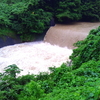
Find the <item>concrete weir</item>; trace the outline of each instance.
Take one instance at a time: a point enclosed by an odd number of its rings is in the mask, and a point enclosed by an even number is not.
[[[67,48],[72,49],[75,47],[72,45],[78,41],[85,39],[89,33],[91,29],[93,29],[97,28],[100,24],[100,22],[93,22],[95,23],[89,22],[77,22],[75,23],[65,25],[57,24],[54,26],[49,28],[49,29],[46,34],[44,38],[44,42],[47,42],[53,45],[58,45],[62,47],[69,47]]]

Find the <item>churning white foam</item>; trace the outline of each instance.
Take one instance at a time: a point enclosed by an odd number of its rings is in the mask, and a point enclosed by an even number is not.
[[[4,68],[8,66],[9,65],[16,64],[19,68],[23,70],[21,73],[21,75],[25,75],[29,73],[38,74],[39,72],[43,72],[48,71],[48,67],[52,67],[54,66],[58,67],[63,63],[69,60],[69,56],[72,54],[72,50],[67,48],[68,47],[62,47],[64,48],[55,45],[51,45],[51,44],[45,42],[45,43],[42,41],[38,42],[33,42],[17,44],[4,47],[0,49],[0,72],[2,72]]]

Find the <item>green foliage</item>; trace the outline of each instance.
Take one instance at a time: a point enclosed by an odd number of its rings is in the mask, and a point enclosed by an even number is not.
[[[3,38],[5,41],[6,37],[6,36],[16,39],[17,37],[15,32],[8,28],[1,28],[0,31],[0,38]]]
[[[66,89],[58,89],[60,88],[56,89],[58,88],[54,89],[54,91],[53,92],[49,94],[44,98],[40,99],[41,100],[89,100],[87,99],[92,100],[99,100],[100,98],[99,96],[100,94],[99,86],[94,86],[96,85],[90,86],[86,85],[88,86],[73,87],[69,87]],[[97,82],[100,83],[100,80]],[[92,83],[92,84],[96,84],[94,83],[96,82]]]
[[[21,72],[21,70],[14,64],[12,65],[8,65],[10,66],[5,67],[4,72],[5,70],[4,75],[7,75],[15,78],[17,76],[15,75]]]
[[[20,91],[22,88],[22,86],[18,84],[16,76],[16,74],[20,73],[21,70],[15,65],[13,65],[15,64],[11,65],[5,68],[4,73],[0,73],[0,100],[11,100],[9,99],[13,100],[17,100],[17,96]]]
[[[19,74],[21,70],[14,64],[9,66],[5,68],[3,73],[0,73],[0,100],[53,100],[99,100],[100,98],[100,45],[100,27],[96,29],[91,30],[89,34],[86,39],[82,41],[78,41],[75,45],[77,48],[73,50],[73,54],[69,57],[72,61],[72,66],[68,67],[66,63],[62,64],[59,68],[51,67],[49,68],[50,72],[51,73],[41,73],[38,75],[27,75],[18,77],[17,74]],[[80,0],[73,0],[75,1],[69,0],[58,0],[54,0],[55,4],[57,4],[57,6],[55,7],[50,0],[40,0],[45,2],[43,2],[43,3],[38,0],[19,0],[18,2],[15,0],[14,2],[11,0],[4,0],[0,5],[0,10],[1,14],[0,16],[0,20],[1,32],[3,27],[4,28],[8,29],[10,28],[18,33],[23,41],[28,41],[32,39],[31,36],[36,36],[33,34],[42,33],[45,28],[48,24],[49,20],[52,15],[51,12],[57,14],[54,16],[61,20],[63,20],[63,18],[67,18],[73,20],[79,20],[84,17],[88,16],[91,20],[99,20],[99,11],[100,10],[96,11],[99,7],[99,1],[97,0],[92,1],[88,0]],[[46,1],[51,2],[49,5],[44,6],[44,4],[47,4]],[[2,35],[8,35],[8,33],[4,32],[6,34],[2,34],[3,32],[0,33]],[[43,4],[41,9],[39,4]],[[59,9],[56,9],[56,7],[59,7]],[[47,11],[52,11],[50,12],[50,13]],[[51,8],[54,7],[54,9]]]
[[[7,27],[14,31],[18,34],[19,34],[23,42],[24,41],[30,41],[34,40],[35,36],[35,34],[39,34],[44,32],[44,30],[48,28],[49,22],[51,17],[51,13],[47,12],[46,13],[43,9],[39,8],[38,9],[39,4],[39,0],[34,0],[18,1],[14,3],[10,3],[10,4],[6,2],[8,0],[6,0],[4,4],[4,2],[0,4],[0,26],[5,27]],[[12,0],[11,2],[13,2]]]
[[[99,52],[100,48],[100,34],[99,30],[100,32],[100,27],[96,28],[98,29],[94,29],[90,31],[90,33],[85,40],[77,42],[75,45],[75,46],[79,48],[73,50],[73,53],[70,57],[72,61],[73,65],[73,68],[77,68],[81,66],[81,64],[90,61],[88,60],[93,60],[97,61],[100,60],[100,50]]]
[[[44,96],[44,94],[43,90],[42,90],[40,85],[37,83],[33,81],[31,81],[31,82],[25,85],[23,91],[20,92],[22,93],[18,96],[18,100],[38,100],[39,98]]]
[[[31,2],[27,3],[20,2],[16,4],[11,5],[12,7],[11,15],[10,17],[11,23],[12,23],[10,27],[19,34],[21,34],[21,37],[22,41],[27,41],[34,40],[35,33],[36,34],[43,33],[43,32],[48,26],[50,19],[50,15],[51,17],[50,13],[46,12],[43,11],[45,10],[38,8],[37,10],[38,5],[38,1],[35,2],[34,0],[34,2],[30,1]]]
[[[80,76],[91,77],[100,77],[99,72],[100,74],[100,61],[97,61],[91,60],[87,62],[82,64],[83,65],[79,66],[81,67],[75,70],[74,71],[75,74]],[[78,72],[78,73],[77,74],[77,72]]]
[[[100,0],[41,0],[40,3],[41,4],[41,8],[45,10],[46,11],[52,12],[53,16],[57,21],[58,19],[58,22],[62,22],[65,23],[63,22],[78,21],[100,21],[100,9],[99,11],[100,5]]]
[[[11,73],[10,77],[6,76],[5,81],[4,80],[5,75],[1,74],[2,77],[0,83],[1,87],[0,88],[0,98],[2,98],[2,100],[10,100],[8,99],[17,100],[89,100],[99,100],[100,98],[100,61],[98,61],[90,60],[90,61],[83,63],[80,67],[75,70],[74,71],[71,67],[67,67],[66,64],[62,64],[59,68],[52,67],[54,68],[50,68],[51,73],[50,74],[46,73],[41,73],[38,75],[27,75],[14,78]],[[6,84],[3,83],[6,82]],[[12,68],[11,69],[12,71]],[[8,74],[8,71],[7,72]]]
[[[60,20],[64,21],[63,18],[65,18],[65,20],[71,20],[69,19],[73,20],[77,20],[81,19],[82,15],[81,14],[80,6],[81,4],[80,0],[73,0],[75,1],[67,0],[63,0],[65,1],[60,1],[59,4],[59,9],[58,7],[56,17]]]
[[[82,18],[83,21],[100,21],[100,8],[99,10],[100,6],[100,0],[91,0],[87,1],[87,0],[86,1],[82,0],[81,8]]]
[[[100,1],[98,0],[91,1],[85,0],[65,0],[13,0],[2,0],[4,1],[0,1],[0,27],[2,30],[2,26],[5,30],[7,28],[12,30],[15,31],[16,34],[19,34],[22,41],[33,41],[35,38],[37,34],[41,34],[42,33],[49,28],[50,24],[50,20],[54,17],[55,21],[60,22],[66,23],[67,22],[74,21],[78,21],[82,20],[83,21],[99,21],[100,19],[100,9],[99,11],[100,5]]]
[[[9,18],[11,9],[10,8],[8,5],[9,4],[1,3],[0,4],[0,26],[3,27],[1,26],[5,27],[9,27],[7,26],[11,24]]]
[[[52,81],[54,81],[55,85],[59,85],[60,83],[60,85],[65,83],[65,81],[69,83],[69,82],[74,78],[70,76],[73,76],[71,72],[71,67],[67,67],[66,64],[62,64],[59,68],[50,68],[51,73],[50,76],[52,77]],[[66,78],[67,75],[69,78]],[[69,73],[70,73],[70,74],[69,75]]]
[[[33,81],[37,80],[35,79],[35,75],[31,74],[33,75],[28,74],[27,75],[18,77],[17,79],[19,84],[22,85],[23,85],[27,84],[33,80]]]
[[[63,73],[63,72],[63,68],[61,66],[60,69],[61,69],[60,72],[62,73],[60,77],[59,78],[57,83],[55,82],[54,82],[55,84],[59,83],[59,81],[63,83],[62,84],[56,85],[54,87],[52,91],[43,98],[39,99],[42,100],[88,100],[86,99],[93,100],[99,100],[100,98],[100,74],[99,76],[100,70],[100,61],[96,62],[97,61],[89,61],[89,62],[82,64],[83,65],[79,68],[75,70],[71,70],[69,73],[69,75],[64,73],[68,73],[67,71]],[[64,78],[65,76],[66,78],[67,79],[63,80]],[[70,78],[74,78],[71,81]],[[54,73],[54,78],[56,76]],[[70,82],[69,82],[66,80],[70,80]],[[52,80],[53,78],[53,77],[51,78]],[[52,72],[51,74],[53,74]],[[62,76],[63,74],[63,78]],[[60,81],[61,79],[62,81]],[[57,69],[58,71],[58,68]],[[70,77],[69,76],[70,74]]]

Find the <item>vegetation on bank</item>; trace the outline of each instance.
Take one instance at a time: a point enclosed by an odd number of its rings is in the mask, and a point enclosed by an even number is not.
[[[24,41],[30,41],[34,40],[37,34],[41,34],[47,30],[49,28],[50,24],[50,19],[51,21],[53,17],[55,19],[55,23],[66,23],[76,21],[100,21],[100,0],[0,0],[0,30],[5,30],[7,29],[12,31],[11,34],[15,34],[19,36],[20,36],[21,40]],[[9,36],[6,31],[0,31],[0,35],[1,37],[7,35]]]
[[[46,13],[43,9],[39,8],[38,9],[39,4],[39,0],[31,0],[29,1],[21,1],[17,2],[19,1],[13,2],[14,1],[7,3],[9,2],[5,2],[4,4],[3,0],[1,4],[0,2],[0,24],[1,28],[6,28],[4,29],[8,28],[12,30],[17,33],[20,37],[22,41],[30,41],[34,39],[36,33],[41,34],[39,33],[43,33],[43,32],[48,26],[50,21],[51,13],[47,12]],[[5,0],[7,1],[9,0]]]
[[[22,71],[15,65],[11,65],[5,68],[3,73],[0,73],[0,100],[99,100],[100,98],[100,44],[100,27],[96,29],[91,30],[89,34],[85,40],[74,43],[77,48],[73,50],[73,54],[69,57],[72,61],[72,64],[69,68],[66,64],[62,64],[59,68],[51,67],[49,68],[50,72],[51,73],[42,72],[38,75],[30,74],[23,76],[16,76]],[[53,17],[57,23],[60,22],[65,23],[65,19],[67,22],[78,21],[99,21],[100,19],[100,0],[46,0],[0,0],[0,36],[2,37],[7,36],[11,36],[15,37],[15,35],[19,35],[23,42],[24,41],[29,41],[33,40],[36,34],[40,34],[42,33],[49,27],[50,21]]]
[[[41,73],[37,75],[31,74],[33,75],[27,74],[29,75],[19,76],[18,78],[17,74],[19,74],[21,70],[15,65],[11,65],[5,68],[3,73],[0,73],[0,100],[100,100],[100,50],[100,27],[99,27],[96,29],[91,30],[89,34],[85,40],[77,42],[75,45],[77,48],[73,50],[73,54],[69,57],[72,61],[72,65],[68,67],[67,64],[63,64],[59,67],[58,68],[52,67],[49,68],[50,72],[51,73],[41,72]]]

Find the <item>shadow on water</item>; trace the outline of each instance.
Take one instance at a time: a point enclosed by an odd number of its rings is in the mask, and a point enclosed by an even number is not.
[[[6,36],[2,38],[0,38],[0,48],[5,46],[17,44],[22,42],[21,41],[19,38],[16,39]]]

